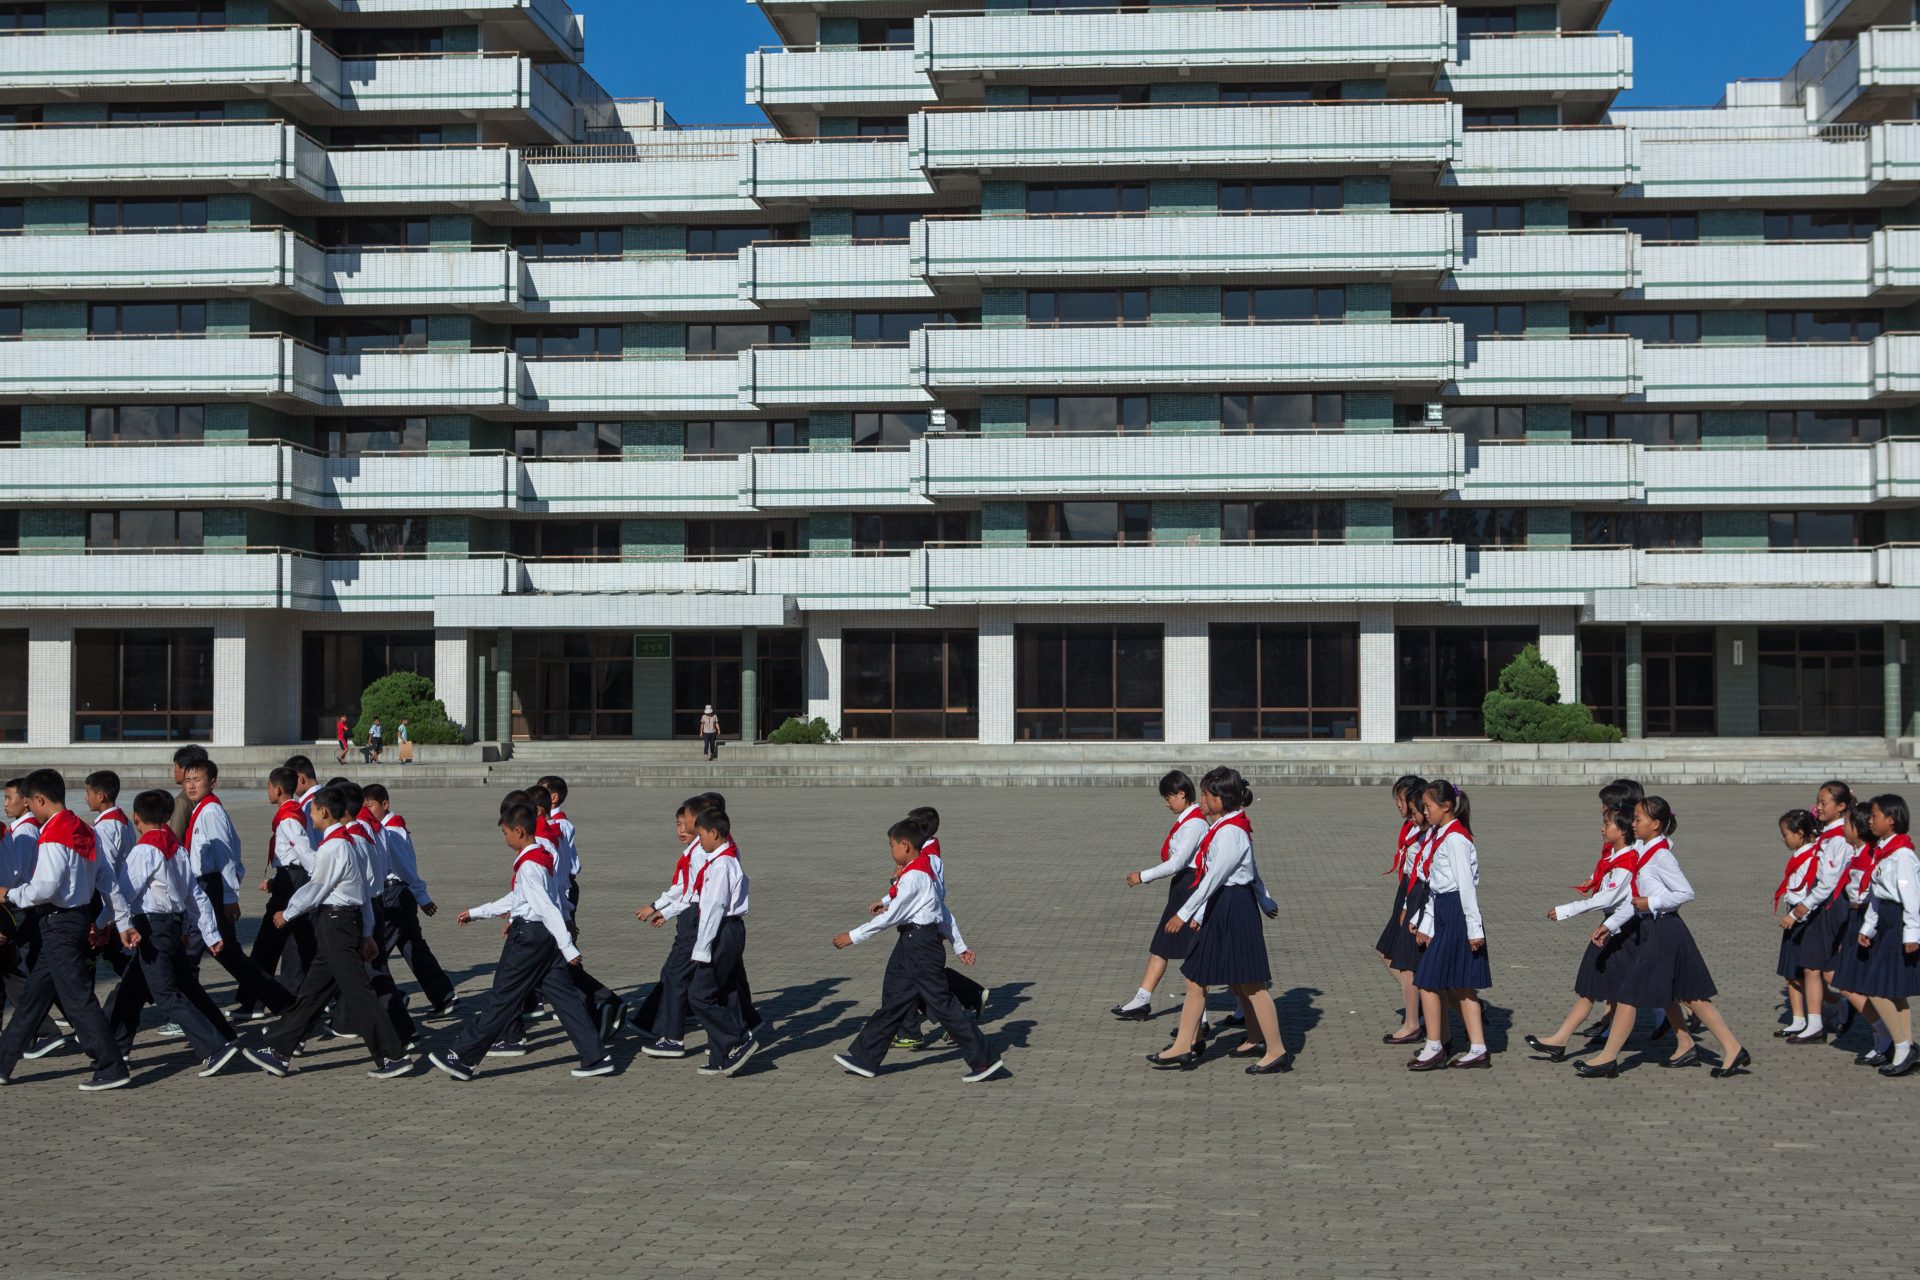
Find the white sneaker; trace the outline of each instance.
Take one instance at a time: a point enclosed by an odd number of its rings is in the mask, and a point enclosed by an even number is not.
[[[1003,1059],[996,1059],[994,1062],[978,1071],[963,1076],[963,1083],[976,1083],[988,1080],[1005,1070]]]
[[[835,1054],[833,1060],[848,1073],[865,1078],[872,1079],[878,1075],[875,1071],[859,1066],[844,1054]]]
[[[160,1038],[174,1039],[185,1038],[185,1031],[176,1023],[167,1023],[158,1028],[155,1033]]]
[[[587,1078],[610,1075],[615,1072],[615,1065],[611,1057],[606,1057],[589,1066],[575,1068],[570,1071],[570,1075],[575,1078]]]
[[[21,1056],[27,1060],[37,1060],[50,1054],[70,1043],[72,1037],[67,1035],[56,1035],[38,1041],[25,1050]]]

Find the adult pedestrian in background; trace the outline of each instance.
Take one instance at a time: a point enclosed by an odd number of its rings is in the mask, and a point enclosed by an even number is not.
[[[350,745],[350,730],[347,718],[343,713],[338,719],[336,725],[336,735],[338,751],[337,758],[338,763],[345,765]]]
[[[704,708],[699,727],[705,758],[710,761],[717,759],[717,749],[720,726],[718,718],[712,705],[708,704]]]
[[[370,724],[368,739],[368,746],[372,763],[380,764],[384,745],[384,729],[381,720],[376,716]]]
[[[396,741],[400,764],[405,765],[413,762],[413,747],[408,722],[404,716],[398,723],[396,730]]]

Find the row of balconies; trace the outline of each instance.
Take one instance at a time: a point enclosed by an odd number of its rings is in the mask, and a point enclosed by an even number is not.
[[[936,176],[1293,171],[1422,173],[1438,185],[1478,191],[1618,192],[1630,188],[1663,200],[1864,196],[1888,184],[1920,184],[1920,121],[1817,131],[1807,128],[1653,130],[1622,126],[1464,129],[1456,103],[1411,101],[1275,105],[1200,104],[1078,109],[929,110],[910,116],[907,137],[793,140],[696,131],[634,142],[519,150],[499,145],[328,149],[292,125],[263,120],[185,124],[0,127],[0,188],[15,190],[206,189],[238,185],[289,206],[414,205],[573,217],[608,214],[665,218],[761,210],[767,204],[814,201],[877,202],[936,196]]]
[[[326,24],[395,18],[442,19],[450,23],[479,23],[484,28],[486,48],[513,48],[541,55],[555,55],[576,62],[584,55],[583,22],[566,0],[280,0],[280,6],[294,19]]]
[[[1916,89],[1920,89],[1920,26],[1879,27],[1861,32],[1854,42],[1816,45],[1807,57],[1822,60],[1810,65],[1803,59],[1806,81],[1801,90],[1807,120],[1816,123],[1880,119],[1891,113],[1909,116]]]
[[[1810,41],[1825,41],[1853,36],[1873,27],[1911,20],[1913,13],[1912,0],[1805,0],[1806,38]],[[774,0],[777,5],[785,0]]]
[[[719,457],[524,460],[505,454],[326,456],[276,443],[127,447],[45,446],[8,451],[3,499],[10,507],[109,502],[121,504],[280,505],[316,510],[603,516],[734,514],[839,509],[924,509],[932,502],[1113,496],[1161,498],[1303,495],[1450,496],[1482,507],[1527,503],[1632,503],[1668,509],[1768,505],[1791,493],[1793,506],[1850,506],[1920,499],[1920,438],[1848,446],[1690,449],[1650,448],[1627,442],[1534,442],[1469,447],[1458,434],[1436,431],[1208,435],[987,437],[936,432],[897,452],[767,451]]]
[[[57,338],[0,342],[0,399],[197,400],[239,398],[342,408],[535,413],[569,417],[708,416],[765,410],[919,406],[996,391],[1252,387],[1407,388],[1477,400],[1643,400],[1650,405],[1845,404],[1920,396],[1920,334],[1896,333],[1852,344],[1653,346],[1623,336],[1466,340],[1459,326],[1441,320],[1385,323],[1056,328],[931,326],[915,333],[908,347],[756,347],[730,357],[684,359],[525,359],[505,350],[394,350],[334,355],[289,337]]]
[[[735,258],[526,259],[513,250],[327,249],[283,228],[0,237],[0,295],[249,294],[296,312],[328,307],[612,316],[750,315],[764,308],[936,299],[943,291],[1005,284],[1160,281],[1397,279],[1475,294],[1694,301],[1860,299],[1920,291],[1920,227],[1888,227],[1861,241],[1646,244],[1630,231],[1462,235],[1459,216],[1442,211],[1389,213],[1125,218],[931,218],[914,225],[910,243],[843,245],[772,242],[750,247]]]
[[[502,625],[516,601],[536,596],[547,626],[567,623],[564,596],[670,596],[689,605],[776,599],[802,611],[920,609],[940,606],[1107,603],[1111,604],[1420,602],[1477,605],[1591,605],[1599,598],[1642,588],[1813,588],[1888,589],[1920,587],[1920,546],[1801,552],[1738,551],[1650,552],[1618,548],[1473,550],[1436,542],[1323,545],[1013,547],[949,546],[889,556],[768,556],[706,561],[523,562],[513,558],[327,559],[272,548],[203,554],[38,554],[0,557],[0,598],[14,609],[119,609],[131,598],[158,609],[293,609],[323,612],[436,612],[446,625]],[[1826,617],[1845,611],[1837,594]],[[1858,611],[1874,617],[1871,596]]]

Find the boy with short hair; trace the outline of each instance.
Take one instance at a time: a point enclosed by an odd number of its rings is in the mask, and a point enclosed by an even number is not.
[[[381,892],[377,939],[383,959],[397,948],[408,964],[437,1016],[449,1012],[458,1001],[452,984],[424,936],[419,917],[422,912],[431,917],[438,911],[419,870],[417,854],[409,827],[402,816],[393,810],[387,787],[375,783],[364,788],[363,803],[375,823],[376,831],[386,855],[386,873]]]
[[[269,772],[266,797],[273,808],[268,877],[260,886],[268,897],[250,958],[262,973],[292,972],[295,984],[312,961],[315,948],[310,921],[303,917],[284,930],[274,924],[274,917],[284,910],[293,893],[310,879],[313,852],[306,811],[296,798],[301,792],[296,770],[285,765]],[[244,1001],[239,1013],[242,1021],[266,1020],[270,1015],[256,1012]],[[289,942],[293,944],[292,961],[283,968]]]
[[[700,920],[692,954],[694,970],[688,991],[689,1010],[708,1035],[708,1059],[699,1074],[734,1076],[759,1047],[756,1033],[745,1026],[736,1000],[730,998],[743,967],[746,936],[744,919],[749,909],[749,882],[731,834],[730,818],[723,810],[707,809],[695,819],[695,832],[707,859],[695,875],[690,896],[698,900]]]
[[[220,773],[215,761],[203,757],[182,769],[183,788],[191,806],[181,842],[192,867],[216,913],[223,945],[215,957],[235,981],[240,1010],[250,1010],[262,1004],[278,1014],[293,1004],[292,994],[254,963],[239,943],[235,925],[240,913],[239,889],[245,874],[240,837],[214,790]],[[188,955],[197,975],[202,947],[190,938]]]
[[[381,898],[388,873],[388,861],[384,846],[379,840],[372,815],[365,805],[365,792],[362,786],[344,777],[335,777],[326,786],[341,790],[350,817],[345,822],[346,834],[353,846],[372,918],[371,934],[376,940],[375,954],[367,960],[371,986],[402,1042],[411,1052],[417,1031],[406,1006],[406,1000],[391,975],[377,942],[384,928]]]
[[[172,756],[172,773],[174,785],[177,789],[173,799],[174,808],[169,821],[169,826],[176,838],[185,841],[188,819],[192,809],[192,802],[188,797],[184,786],[186,769],[191,765],[207,759],[208,753],[205,748],[196,744],[187,744],[176,749]],[[217,910],[219,905],[216,898],[215,903]]]

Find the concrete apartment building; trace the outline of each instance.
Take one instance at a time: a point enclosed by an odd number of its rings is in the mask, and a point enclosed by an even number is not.
[[[368,680],[395,668],[426,671],[474,740],[689,737],[710,702],[730,737],[814,714],[859,739],[1362,742],[1477,736],[1486,685],[1521,645],[1537,641],[1567,689],[1632,735],[1898,739],[1913,732],[1912,648],[1920,632],[1920,33],[1912,0],[1806,0],[1809,55],[1785,78],[1737,83],[1717,108],[1613,112],[1634,71],[1631,42],[1602,30],[1607,0],[1204,4],[991,0],[967,13],[913,0],[758,0],[781,45],[745,54],[750,127],[682,128],[657,104],[614,101],[582,71],[583,20],[559,0],[2,0],[0,44],[0,743],[279,742],[323,736]]]

